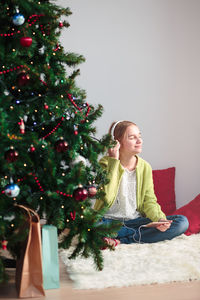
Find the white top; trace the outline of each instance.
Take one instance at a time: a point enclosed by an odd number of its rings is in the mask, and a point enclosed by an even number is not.
[[[127,169],[123,169],[125,170],[121,180],[117,196],[113,204],[109,209],[104,216],[106,218],[110,218],[114,219],[125,220],[134,219],[141,216],[139,212],[135,209],[137,209],[136,198],[136,170],[130,171]]]

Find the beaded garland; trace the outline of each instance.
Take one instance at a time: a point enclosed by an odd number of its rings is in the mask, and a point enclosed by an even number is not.
[[[36,21],[38,21],[40,17],[44,16],[44,14],[36,15],[38,14],[35,14],[31,15],[28,19],[29,26],[30,26],[34,25]],[[20,34],[22,32],[19,30],[15,31],[17,32],[5,33],[0,33],[0,36],[3,37],[8,37],[12,36],[16,34]],[[33,22],[32,19],[32,18],[34,18]]]
[[[14,67],[6,70],[0,71],[0,75],[15,71],[16,71],[22,68],[27,68],[29,70],[31,69],[29,68],[25,65],[19,65],[21,66]]]

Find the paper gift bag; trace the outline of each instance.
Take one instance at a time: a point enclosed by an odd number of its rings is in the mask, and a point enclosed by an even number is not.
[[[59,265],[58,250],[58,246],[57,229],[55,226],[51,225],[44,225],[42,228],[42,254],[43,276],[43,283],[44,289],[55,289],[60,287],[59,280]]]
[[[29,298],[45,296],[45,293],[43,287],[42,264],[41,236],[40,221],[38,214],[30,208],[20,205],[16,205],[26,211],[28,218],[28,224],[29,230],[27,240],[24,248],[22,248],[21,256],[19,260],[17,260],[16,271],[16,285],[19,297],[20,298]]]

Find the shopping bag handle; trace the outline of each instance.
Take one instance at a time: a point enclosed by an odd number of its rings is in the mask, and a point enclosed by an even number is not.
[[[32,218],[31,213],[37,218],[37,222],[41,221],[40,220],[40,218],[38,214],[32,209],[23,205],[15,204],[15,206],[23,209],[27,212],[30,218]]]

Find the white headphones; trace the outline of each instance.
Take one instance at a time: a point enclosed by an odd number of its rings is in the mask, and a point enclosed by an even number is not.
[[[123,122],[123,120],[119,120],[121,121],[117,121],[113,126],[111,130],[111,133],[110,133],[114,141],[115,138],[114,137],[114,131],[117,125],[121,122]]]

